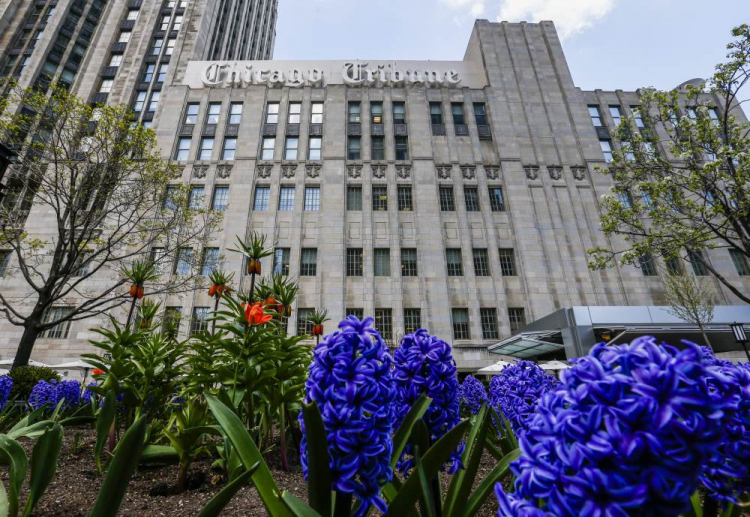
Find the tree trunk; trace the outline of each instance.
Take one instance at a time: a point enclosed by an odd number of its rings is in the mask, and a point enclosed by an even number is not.
[[[703,326],[704,325],[699,325],[702,336],[705,342],[704,344],[713,352],[715,352],[713,349],[712,345],[707,335]]]
[[[41,332],[37,326],[42,323],[44,313],[47,308],[46,303],[39,299],[31,313],[26,319],[24,323],[24,331],[20,340],[12,368],[14,368],[28,365],[29,360],[36,340]]]

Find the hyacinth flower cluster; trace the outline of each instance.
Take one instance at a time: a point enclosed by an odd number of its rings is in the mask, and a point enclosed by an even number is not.
[[[394,369],[393,376],[397,391],[394,428],[398,428],[415,402],[424,394],[433,399],[423,418],[433,443],[458,424],[460,420],[459,386],[456,375],[456,365],[449,344],[428,333],[426,329],[419,329],[414,333],[403,336],[400,347],[394,352]],[[465,445],[462,443],[457,447],[446,466],[449,473],[453,474],[462,467],[461,458]],[[407,473],[414,464],[414,459],[408,457],[412,450],[407,446],[397,468],[403,473]]]
[[[677,516],[688,509],[691,494],[699,487],[702,468],[724,441],[726,420],[732,417],[737,402],[715,395],[714,391],[729,392],[734,381],[703,360],[701,348],[687,342],[683,350],[658,344],[653,337],[638,338],[630,344],[613,346],[597,345],[588,356],[576,360],[572,368],[563,372],[561,385],[540,400],[537,415],[529,424],[528,430],[519,437],[521,457],[510,466],[516,477],[514,494],[507,494],[498,485],[499,516],[547,517],[577,517],[583,515],[621,516]]]
[[[488,396],[484,384],[471,375],[468,375],[460,386],[459,390],[459,394],[461,405],[468,410],[470,414],[475,415],[479,412],[483,404],[487,402]]]
[[[500,374],[493,377],[490,383],[490,403],[501,412],[510,423],[513,430],[517,435],[526,431],[530,421],[535,415],[538,402],[546,393],[551,391],[557,386],[558,382],[555,378],[547,374],[535,363],[528,361],[518,361],[517,363],[503,368]]]
[[[352,315],[339,324],[340,330],[329,335],[316,347],[305,386],[307,403],[316,402],[321,412],[327,434],[333,490],[354,495],[361,502],[355,515],[365,515],[373,505],[382,513],[386,513],[386,506],[380,495],[381,487],[392,480],[393,472],[389,464],[393,448],[392,435],[392,406],[395,396],[395,389],[391,375],[392,359],[382,337],[372,326],[374,318],[366,318],[361,321]],[[300,414],[300,423],[303,433],[301,460],[305,476],[312,475],[307,469],[307,440],[304,434],[304,419]]]
[[[706,386],[713,397],[730,401],[736,405],[734,412],[725,424],[726,437],[707,463],[703,471],[702,482],[712,498],[721,501],[737,502],[737,497],[750,491],[750,363],[736,364],[716,358],[708,348],[703,348],[704,360],[713,370],[714,377],[706,379]],[[724,382],[715,382],[717,376]]]
[[[75,407],[79,405],[81,394],[81,386],[79,382],[74,380],[60,381],[53,379],[49,381],[40,380],[34,387],[29,397],[29,404],[35,409],[46,406],[50,409],[55,408],[60,401],[64,399],[62,407],[65,409]]]
[[[13,381],[11,377],[7,375],[2,375],[4,376],[0,376],[0,411],[4,408],[7,403],[13,385]]]

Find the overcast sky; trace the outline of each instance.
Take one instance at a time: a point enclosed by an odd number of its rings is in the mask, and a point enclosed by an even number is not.
[[[742,23],[750,23],[750,0],[367,0],[279,0],[279,16],[274,59],[377,59],[462,60],[475,19],[522,21],[552,20],[556,24],[576,85],[584,89],[631,90],[643,86],[671,89],[689,78],[710,76],[714,65],[724,58],[731,28]]]

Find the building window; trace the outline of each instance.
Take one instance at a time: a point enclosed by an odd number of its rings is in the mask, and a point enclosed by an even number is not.
[[[218,124],[220,115],[221,107],[221,103],[210,103],[208,107],[208,112],[207,117],[206,124],[210,125],[214,125]]]
[[[652,256],[650,253],[646,253],[639,256],[639,261],[640,267],[644,276],[657,276],[656,266]]]
[[[299,124],[300,122],[301,107],[301,103],[297,102],[293,102],[289,104],[288,120],[288,124]]]
[[[611,143],[611,141],[607,139],[599,139],[601,150],[603,154],[605,162],[610,163],[612,162],[613,158]]]
[[[268,103],[267,107],[266,122],[268,124],[274,124],[278,123],[279,103],[273,102],[275,103]]]
[[[480,316],[483,339],[488,340],[499,339],[496,308],[480,308]]]
[[[111,79],[105,79],[101,81],[101,82],[99,90],[100,93],[108,93],[111,91],[113,84],[114,81]]]
[[[410,185],[399,185],[397,189],[398,211],[413,211],[412,193],[412,189]]]
[[[275,251],[274,256],[273,275],[281,275],[288,276],[289,272],[290,263],[290,252],[289,248],[276,248]]]
[[[279,204],[278,211],[291,211],[294,209],[295,191],[295,187],[282,186],[280,189]]]
[[[88,260],[91,258],[92,254],[88,252],[82,252],[77,256],[74,266],[74,270],[71,276],[74,277],[83,277],[88,275],[91,262]]]
[[[299,141],[298,137],[287,137],[285,145],[284,156],[284,160],[296,160],[297,156]]]
[[[180,189],[176,186],[168,186],[165,193],[164,199],[162,204],[162,208],[168,210],[174,210],[177,208],[176,201],[178,198]]]
[[[168,69],[168,64],[160,64],[159,67],[157,76],[156,81],[158,83],[162,83],[166,81],[166,76]]]
[[[272,161],[274,157],[275,139],[274,137],[264,137],[262,143],[261,160]]]
[[[129,9],[126,18],[126,20],[131,21],[136,21],[138,18],[139,14],[139,10],[135,9]]]
[[[750,276],[750,266],[748,265],[748,261],[744,254],[740,250],[734,249],[730,249],[729,253],[739,276]]]
[[[172,28],[173,31],[179,31],[181,28],[183,17],[182,15],[176,15],[174,21]]]
[[[462,126],[466,125],[465,122],[465,117],[464,108],[463,104],[459,103],[451,103],[451,111],[454,125],[458,126]]]
[[[166,45],[165,55],[170,57],[173,53],[176,42],[176,38],[169,38],[167,41],[167,47]]]
[[[200,209],[203,203],[204,196],[205,190],[203,186],[194,186],[190,188],[189,201],[189,208],[192,210],[196,210]]]
[[[382,102],[373,102],[370,104],[371,122],[374,124],[383,124],[383,107]]]
[[[228,207],[228,196],[229,186],[216,186],[214,190],[212,202],[212,209],[216,211],[226,211]]]
[[[475,212],[480,210],[479,203],[479,196],[477,187],[469,186],[464,186],[464,194],[466,206],[467,211]]]
[[[179,327],[182,313],[182,307],[176,306],[167,306],[163,316],[163,332],[174,337],[176,336],[179,331]]]
[[[320,207],[320,186],[309,186],[305,188],[304,207],[304,211],[318,211]]]
[[[441,103],[437,102],[430,102],[430,116],[432,125],[443,125],[443,119],[442,108]]]
[[[364,315],[363,309],[359,308],[347,308],[346,311],[346,315],[349,316],[353,316],[361,320],[363,319]]]
[[[681,259],[678,257],[670,257],[665,259],[665,263],[669,274],[679,276],[683,276],[684,272]]]
[[[619,105],[611,105],[613,106],[609,106],[609,111],[612,118],[615,126],[619,126],[621,122],[622,117],[620,107]]]
[[[704,263],[700,259],[705,260],[705,256],[702,251],[688,251],[688,260],[693,266],[693,273],[697,276],[708,276],[708,269]]]
[[[224,144],[222,150],[222,160],[234,160],[235,158],[237,142],[237,137],[226,137],[224,140]]]
[[[152,92],[151,94],[150,101],[148,107],[148,112],[154,112],[157,110],[158,104],[160,97],[160,92]]]
[[[387,202],[388,198],[386,185],[373,185],[372,190],[372,207],[373,211],[387,211]]]
[[[301,252],[300,267],[300,276],[316,276],[317,272],[317,248],[302,248]]]
[[[470,339],[470,333],[468,309],[462,308],[454,308],[452,311],[452,322],[454,337],[455,340],[466,340]]]
[[[381,161],[385,160],[385,152],[384,137],[380,136],[373,136],[371,140],[371,145],[372,161]]]
[[[347,186],[347,210],[352,211],[362,211],[362,187],[358,186]]]
[[[392,309],[388,308],[375,309],[374,323],[375,327],[378,331],[383,339],[387,344],[391,344],[393,339]]]
[[[462,258],[461,249],[454,248],[446,249],[446,257],[448,276],[463,276]]]
[[[181,137],[178,142],[178,147],[175,155],[175,159],[179,161],[184,161],[188,160],[191,143],[192,139],[189,137]]]
[[[308,320],[314,315],[314,309],[308,308],[298,308],[297,313],[297,326],[296,335],[301,336],[312,335],[312,323]]]
[[[502,276],[517,276],[516,264],[514,250],[511,248],[499,248],[500,263],[500,267]]]
[[[153,43],[151,51],[151,55],[157,56],[160,54],[163,44],[164,40],[161,38],[156,38]]]
[[[591,119],[592,123],[595,127],[603,127],[601,116],[599,109],[599,107],[594,105],[588,106],[589,115]]]
[[[448,211],[450,212],[455,211],[455,204],[453,192],[453,187],[449,186],[441,186],[439,189],[439,193],[440,205],[441,211]]]
[[[139,91],[136,95],[133,106],[133,111],[136,113],[140,113],[143,109],[147,96],[147,92],[143,91]]]
[[[474,103],[473,105],[476,124],[479,126],[485,126],[489,125],[486,111],[486,107],[484,103]]]
[[[362,248],[347,248],[346,262],[347,272],[347,276],[363,276],[363,252]]]
[[[395,136],[395,142],[396,160],[404,161],[409,159],[408,146],[408,140],[406,136]]]
[[[12,256],[12,252],[7,250],[0,250],[0,277],[4,277],[7,273],[8,267]]]
[[[230,106],[229,124],[235,125],[240,124],[242,115],[243,107],[243,102],[232,102]]]
[[[195,125],[197,122],[197,118],[199,111],[199,103],[190,103],[187,105],[183,124],[191,125]]]
[[[348,107],[348,123],[361,123],[361,104],[358,102],[349,102]]]
[[[155,65],[153,64],[147,64],[142,77],[142,82],[147,83],[151,82],[155,69]]]
[[[253,209],[255,211],[264,211],[268,209],[270,196],[270,186],[256,186],[255,191]]]
[[[641,128],[645,128],[645,123],[643,118],[642,111],[640,106],[631,106],[631,110],[636,127]]]
[[[387,248],[376,248],[374,251],[374,276],[381,276],[385,277],[390,276],[390,250]]]
[[[311,124],[323,124],[323,102],[314,102],[311,106]]]
[[[202,260],[201,265],[201,276],[209,276],[215,271],[218,266],[219,262],[219,248],[213,247],[208,248],[204,248]]]
[[[357,161],[361,159],[361,137],[356,137],[350,136],[348,139],[348,151],[347,156],[349,160]]]
[[[514,333],[518,331],[524,326],[526,325],[525,308],[508,308],[508,313],[511,333]]]
[[[402,102],[394,102],[392,108],[394,124],[406,124],[405,111],[405,104]]]
[[[415,248],[401,248],[401,274],[405,277],[414,277],[418,276],[417,251]]]
[[[161,31],[167,31],[169,27],[170,15],[163,15],[161,19],[160,28]]]
[[[322,137],[310,137],[309,141],[308,160],[313,161],[321,161]]]
[[[130,39],[131,33],[130,31],[122,31],[119,35],[118,42],[121,43],[128,43]]]
[[[198,160],[209,160],[211,159],[214,142],[214,137],[205,137],[201,139],[201,144],[198,156]]]
[[[208,307],[194,307],[191,320],[190,331],[190,336],[195,335],[204,332],[208,332],[208,319],[210,308]]]
[[[191,264],[193,251],[192,248],[179,248],[177,259],[175,263],[174,274],[179,275],[189,275],[191,271]]]
[[[422,327],[421,322],[421,310],[417,308],[411,308],[407,309],[404,309],[404,318],[405,334],[411,334]]]
[[[474,248],[473,251],[473,262],[474,264],[475,276],[490,276],[489,258],[487,249],[483,248]]]
[[[108,66],[113,67],[118,67],[121,65],[123,56],[122,54],[113,54],[110,59]]]
[[[66,339],[68,336],[71,324],[69,319],[43,331],[39,335],[40,338],[53,339]],[[71,314],[73,308],[67,307],[52,307],[45,312],[43,320],[44,323],[49,323],[65,317]]]

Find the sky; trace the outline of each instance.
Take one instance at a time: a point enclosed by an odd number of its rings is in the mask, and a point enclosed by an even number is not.
[[[279,0],[277,35],[274,59],[330,59],[459,60],[463,57],[475,19],[530,21],[551,20],[555,22],[576,85],[586,90],[633,90],[646,85],[668,90],[689,79],[710,77],[715,65],[724,59],[732,28],[743,23],[750,23],[750,0],[364,0]],[[750,88],[746,88],[743,97],[750,97]]]

